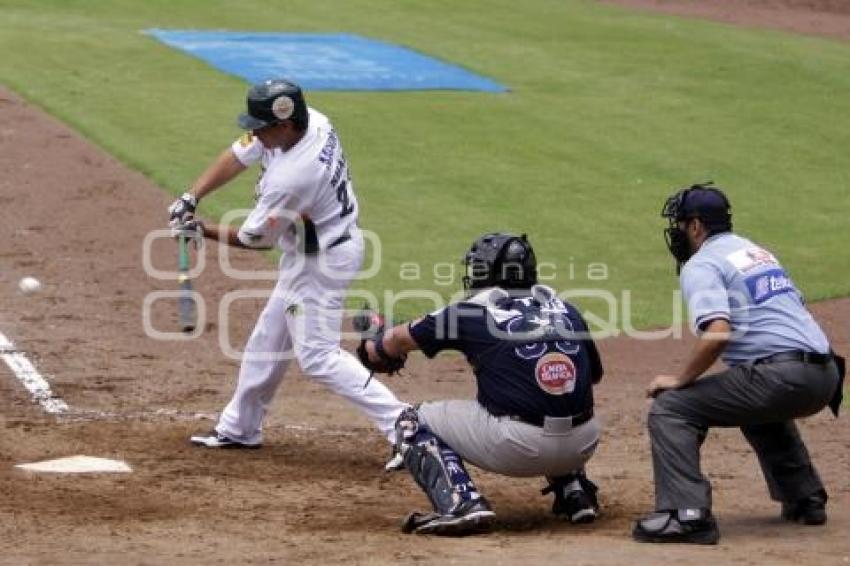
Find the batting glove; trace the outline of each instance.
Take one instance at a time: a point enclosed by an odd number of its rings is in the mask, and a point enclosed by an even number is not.
[[[194,219],[190,217],[188,221],[172,226],[171,231],[171,236],[174,238],[184,237],[194,242],[196,249],[199,247],[203,240],[204,228],[203,223],[199,220]]]
[[[193,217],[198,203],[197,198],[188,192],[185,192],[180,198],[176,200],[169,206],[168,211],[170,215],[170,226],[175,227],[188,221]]]

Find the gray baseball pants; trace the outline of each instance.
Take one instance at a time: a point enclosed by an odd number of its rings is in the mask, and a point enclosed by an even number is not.
[[[595,451],[599,439],[600,427],[595,418],[574,428],[569,419],[547,417],[542,428],[506,417],[494,417],[475,400],[449,400],[423,403],[418,410],[420,422],[427,424],[431,431],[448,445],[464,460],[480,468],[511,477],[525,477],[540,476],[557,477],[580,470]]]
[[[711,509],[711,486],[700,470],[700,449],[709,427],[739,427],[757,455],[772,499],[792,503],[824,488],[793,420],[815,414],[826,406],[838,386],[839,376],[834,362],[821,365],[791,361],[756,365],[744,364],[700,379],[686,388],[662,392],[654,401],[649,412],[648,425],[651,443],[655,484],[656,511],[692,508]]]

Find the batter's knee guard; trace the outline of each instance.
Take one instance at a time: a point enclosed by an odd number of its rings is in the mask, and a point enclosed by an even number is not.
[[[420,423],[416,407],[409,407],[402,411],[396,422],[397,442],[404,460],[405,465],[417,483],[427,495],[435,511],[443,516],[449,514],[466,502],[481,498],[462,461],[458,454],[431,431],[424,423]]]

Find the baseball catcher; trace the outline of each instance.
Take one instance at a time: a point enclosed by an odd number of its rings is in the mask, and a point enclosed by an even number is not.
[[[395,424],[397,442],[406,468],[430,500],[433,512],[409,514],[401,530],[423,534],[458,535],[484,530],[492,524],[495,516],[489,503],[479,492],[464,465],[464,461],[493,472],[516,477],[546,476],[549,485],[542,492],[554,494],[553,513],[574,522],[593,522],[598,512],[596,489],[582,471],[598,444],[600,428],[594,418],[592,384],[598,382],[603,372],[599,355],[579,310],[558,298],[553,290],[537,283],[535,254],[526,236],[492,232],[478,239],[464,257],[467,273],[464,279],[467,298],[410,323],[381,331],[362,342],[358,352],[364,365],[373,372],[391,373],[403,368],[407,353],[418,348],[429,358],[444,350],[458,350],[465,355],[477,379],[477,399],[426,402],[402,411]]]

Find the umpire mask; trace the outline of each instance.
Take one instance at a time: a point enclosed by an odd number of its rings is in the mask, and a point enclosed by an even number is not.
[[[680,222],[687,222],[693,219],[700,219],[708,231],[708,236],[732,230],[731,216],[731,205],[723,192],[710,181],[705,183],[692,185],[678,191],[667,199],[661,212],[661,216],[668,219],[669,225],[664,231],[665,240],[668,248],[677,262],[677,275],[683,266],[695,252],[691,247],[686,232],[678,226]]]
[[[680,273],[682,265],[687,262],[693,254],[685,231],[681,229],[676,221],[671,221],[669,226],[664,230],[665,239],[667,246],[677,263],[676,273]]]

